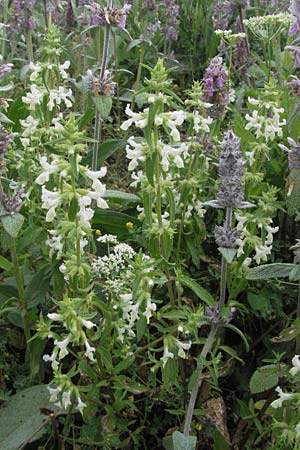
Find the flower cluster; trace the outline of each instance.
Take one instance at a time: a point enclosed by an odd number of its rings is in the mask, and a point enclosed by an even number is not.
[[[256,99],[249,97],[248,101],[252,108],[254,107],[251,114],[246,114],[245,118],[248,123],[246,124],[245,129],[254,131],[256,138],[263,138],[267,143],[273,141],[277,136],[282,137],[283,133],[282,127],[286,124],[286,119],[282,119],[281,116],[284,112],[284,108],[278,106],[277,100],[273,101],[265,98],[260,99]]]
[[[98,78],[94,76],[91,70],[87,70],[87,76],[85,79],[86,90],[94,96],[97,97],[100,95],[109,96],[113,95],[116,83],[113,82],[111,74],[109,70],[105,70],[103,77],[99,76]]]
[[[278,144],[280,148],[288,153],[288,165],[290,169],[294,169],[295,168],[299,169],[300,167],[300,143],[298,143],[293,139],[289,136],[287,139],[290,146],[290,148],[289,148],[282,144]]]
[[[175,0],[159,0],[161,1],[153,0],[145,0],[143,5],[143,9],[147,11],[151,11],[155,16],[154,23],[147,26],[147,37],[151,39],[156,32],[158,31],[164,35],[168,38],[174,40],[178,40],[179,10],[179,6]]]
[[[217,56],[212,59],[208,67],[205,72],[204,77],[204,93],[203,100],[208,102],[213,105],[210,109],[210,114],[214,117],[220,117],[223,113],[231,98],[231,94],[230,83],[228,76],[228,72],[223,65],[222,58]]]
[[[128,12],[130,11],[131,7],[127,0],[125,2],[122,8],[109,7],[105,7],[95,2],[90,2],[92,4],[86,5],[86,9],[90,11],[91,14],[90,19],[90,25],[99,25],[101,26],[108,25],[124,29],[126,25],[126,17]]]
[[[237,240],[238,249],[237,256],[247,255],[244,261],[244,265],[250,265],[252,261],[252,257],[249,256],[254,249],[255,253],[253,258],[256,263],[259,264],[264,261],[267,261],[267,258],[271,253],[273,241],[273,236],[279,229],[279,227],[272,227],[272,219],[268,217],[256,217],[251,213],[242,213],[238,212],[234,214],[237,221],[236,229],[240,232],[240,236]],[[257,234],[260,229],[260,238]]]
[[[32,10],[36,1],[37,0],[13,0],[14,10],[15,15],[14,17],[18,30],[22,31],[25,30],[31,30],[35,28],[36,24],[32,16]]]
[[[242,154],[240,150],[240,139],[233,134],[232,130],[226,133],[222,142],[222,148],[219,161],[219,174],[221,178],[221,184],[217,196],[217,201],[221,207],[233,207],[237,208],[241,206],[244,198],[244,195],[241,183],[244,172],[244,163],[242,158]]]

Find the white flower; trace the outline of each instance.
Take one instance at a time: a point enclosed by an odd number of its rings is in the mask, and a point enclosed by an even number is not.
[[[36,181],[37,184],[42,185],[49,181],[49,176],[54,173],[56,173],[59,169],[57,163],[57,159],[55,159],[49,164],[46,156],[40,156],[39,159],[41,165],[44,170],[37,178]]]
[[[96,361],[94,359],[94,353],[96,350],[95,348],[90,346],[87,340],[85,342],[86,351],[85,352],[85,356],[92,361]]]
[[[170,352],[169,351],[168,347],[164,347],[164,353],[162,357],[160,359],[163,363],[163,368],[164,368],[169,358],[170,359],[174,359],[174,353]]]
[[[128,170],[130,171],[134,170],[138,165],[139,161],[145,161],[145,157],[142,144],[139,143],[135,141],[133,136],[131,136],[128,140],[128,145],[126,145],[126,157],[132,161],[129,163]]]
[[[176,339],[175,343],[179,350],[178,351],[178,356],[184,359],[188,358],[187,357],[185,350],[189,350],[191,347],[191,341],[190,341],[186,343],[182,342],[177,339]]]
[[[48,313],[47,315],[50,320],[57,321],[62,321],[62,316],[60,314],[54,313]]]
[[[255,253],[254,259],[258,265],[262,261],[266,261],[267,259],[267,255],[270,255],[271,253],[271,248],[267,246],[261,244],[255,246],[255,250],[256,254]]]
[[[68,77],[68,73],[66,71],[70,66],[70,61],[66,60],[68,61],[66,61],[62,64],[59,65],[59,70],[60,74],[63,79],[67,79]]]
[[[292,360],[292,363],[294,367],[290,369],[289,373],[293,376],[300,372],[300,355],[295,355]]]
[[[155,303],[151,303],[151,300],[147,300],[147,303],[145,311],[143,314],[146,318],[147,322],[148,325],[150,323],[150,319],[152,316],[152,312],[155,312],[157,308],[156,304]]]
[[[97,327],[96,324],[95,324],[92,322],[88,320],[82,319],[82,322],[83,326],[87,328],[88,329],[90,329],[94,327]]]
[[[47,386],[47,388],[49,392],[50,396],[49,401],[52,402],[56,402],[58,399],[58,395],[61,391],[61,389],[60,387],[52,388],[49,386]]]
[[[56,191],[50,191],[45,188],[45,186],[42,186],[42,194],[41,198],[43,203],[42,204],[42,208],[44,209],[48,209],[48,211],[46,215],[46,221],[49,222],[53,221],[56,216],[56,208],[60,205],[62,201],[60,193]]]
[[[54,345],[56,345],[59,349],[59,360],[63,359],[63,358],[69,354],[67,347],[70,342],[70,338],[68,337],[61,341],[56,340],[54,341]]]
[[[56,348],[54,348],[52,353],[51,355],[45,354],[42,359],[46,362],[51,362],[52,369],[54,370],[54,371],[58,369],[59,365],[59,363],[56,358],[57,358],[58,353],[58,349]]]
[[[102,236],[101,235],[98,239],[97,237],[97,241],[101,243],[112,244],[117,244],[118,242],[117,237],[114,235],[110,234],[106,234]]]
[[[42,68],[39,63],[35,64],[31,61],[29,65],[29,68],[32,72],[30,76],[30,81],[36,81],[40,72],[41,72]]]
[[[138,128],[144,128],[147,124],[148,118],[143,115],[139,113],[134,113],[131,109],[129,104],[127,104],[125,112],[130,118],[124,122],[123,123],[120,128],[125,131],[134,123]],[[144,114],[148,112],[148,110],[144,110]]]
[[[282,403],[291,399],[294,397],[294,394],[290,393],[284,393],[280,387],[279,386],[274,390],[279,393],[279,398],[275,400],[271,403],[271,406],[276,409],[282,407]]]
[[[71,398],[72,391],[66,391],[62,393],[62,398],[61,402],[65,410],[66,409],[72,405]]]
[[[83,410],[87,405],[82,401],[80,397],[78,397],[77,402],[78,400],[77,406],[77,410],[80,411],[81,414],[83,414]]]
[[[40,104],[44,95],[44,91],[39,90],[35,84],[32,84],[30,88],[31,92],[29,92],[23,97],[22,98],[23,103],[24,103],[28,105],[30,110],[34,110],[36,106]]]
[[[26,137],[30,136],[32,134],[36,131],[38,124],[38,120],[34,119],[30,114],[25,120],[21,120],[20,118],[20,124],[25,128],[23,131],[23,136]]]
[[[60,106],[62,101],[64,102],[67,108],[68,108],[72,107],[72,103],[71,100],[73,100],[72,90],[66,88],[62,86],[61,85],[58,89],[54,89],[50,91],[49,95],[49,99],[47,105],[50,111],[52,111],[55,105]]]
[[[57,252],[56,259],[60,259],[62,255],[62,253],[64,245],[63,240],[63,236],[59,235],[57,231],[55,230],[50,230],[48,231],[51,236],[46,241],[46,246],[47,244],[50,248],[49,255],[51,259],[56,251]]]
[[[103,189],[103,185],[99,180],[99,178],[101,178],[105,176],[107,172],[107,168],[106,167],[102,167],[99,171],[94,171],[87,169],[85,173],[88,178],[93,181],[92,185],[92,189],[99,191]]]

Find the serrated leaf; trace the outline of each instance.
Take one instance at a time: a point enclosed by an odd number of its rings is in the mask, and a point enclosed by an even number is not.
[[[294,264],[280,263],[276,263],[272,264],[269,264],[256,267],[252,269],[247,273],[246,278],[249,280],[259,280],[272,279],[288,277],[291,271],[295,266]]]
[[[256,394],[259,393],[264,392],[278,385],[279,377],[280,376],[279,369],[275,364],[270,364],[272,365],[268,365],[260,367],[255,371],[251,378],[249,387],[252,394]]]
[[[19,232],[22,227],[24,221],[24,217],[21,214],[17,213],[13,213],[13,214],[2,216],[1,217],[2,224],[5,230],[11,237],[16,238]]]
[[[112,106],[112,98],[109,96],[104,96],[103,95],[99,96],[93,97],[93,100],[99,112],[102,119],[107,119],[110,113]]]
[[[64,413],[51,402],[49,402],[49,393],[46,385],[37,385],[19,392],[11,397],[9,401],[0,410],[0,434],[1,450],[14,450],[21,449],[25,443],[39,439],[45,430],[44,426],[48,423],[47,416],[41,414],[40,409],[45,408],[53,411],[56,413]]]

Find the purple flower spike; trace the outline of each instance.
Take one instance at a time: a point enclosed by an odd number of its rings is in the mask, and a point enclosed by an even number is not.
[[[294,36],[299,32],[300,28],[300,0],[294,0],[294,2],[289,10],[293,18],[293,22],[289,31],[289,35],[292,36]]]
[[[289,169],[298,168],[300,168],[300,143],[298,143],[293,139],[289,136],[287,139],[290,146],[290,148],[289,148],[282,144],[279,144],[279,146],[282,150],[287,152],[288,154],[288,165]]]

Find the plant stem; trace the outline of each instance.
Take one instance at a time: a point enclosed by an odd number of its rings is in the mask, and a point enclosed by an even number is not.
[[[92,160],[92,170],[97,170],[98,164],[98,157],[99,149],[101,138],[101,117],[99,111],[97,107],[96,114],[95,123],[94,140],[95,140],[94,144]],[[102,59],[100,73],[100,79],[103,79],[104,74],[106,69],[108,52],[109,44],[110,29],[110,25],[108,23],[105,27],[104,42],[103,46]],[[96,33],[96,39],[99,46],[100,38],[100,31],[99,26]],[[99,60],[99,55],[97,55],[97,59]],[[97,43],[96,46],[97,49]]]
[[[27,343],[31,339],[30,328],[28,324],[27,317],[27,309],[23,279],[20,269],[18,261],[15,238],[10,237],[10,248],[14,271],[17,287],[19,298],[19,303],[22,310],[22,319],[25,336]]]
[[[227,276],[228,264],[224,256],[222,256],[221,267],[220,291],[220,301],[219,299],[220,311],[225,304],[226,294],[227,280]],[[229,230],[231,229],[232,221],[232,207],[227,207],[226,210],[225,227],[228,231]]]
[[[184,435],[189,436],[192,419],[195,406],[199,390],[201,386],[202,382],[202,374],[204,366],[203,360],[205,360],[208,354],[211,350],[213,346],[216,334],[218,329],[218,324],[213,324],[205,344],[201,352],[200,357],[200,361],[199,366],[197,370],[198,372],[197,378],[192,389],[189,402],[185,420],[184,429]]]

